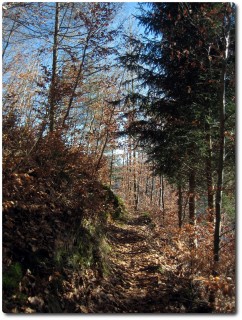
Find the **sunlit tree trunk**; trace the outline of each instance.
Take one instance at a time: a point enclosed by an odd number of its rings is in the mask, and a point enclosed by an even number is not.
[[[150,201],[151,205],[153,202],[153,198],[155,186],[155,179],[154,175],[152,175],[151,182],[150,197]]]
[[[213,222],[214,218],[214,195],[213,186],[212,167],[212,147],[211,136],[210,132],[206,135],[206,139],[208,148],[206,160],[206,170],[207,190],[207,201],[208,207],[209,221]],[[208,130],[210,131],[210,127]]]
[[[133,150],[133,185],[134,201],[134,207],[136,211],[138,208],[138,191],[137,174],[137,165],[136,152],[137,151]]]
[[[159,196],[158,205],[160,210],[162,210],[162,217],[163,223],[164,225],[165,215],[165,210],[164,193],[164,178],[162,174],[160,175],[159,188],[159,194],[158,198]]]

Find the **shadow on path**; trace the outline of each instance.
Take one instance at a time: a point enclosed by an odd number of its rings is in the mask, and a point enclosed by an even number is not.
[[[108,234],[111,239],[117,244],[127,244],[136,243],[145,240],[145,236],[139,234],[137,231],[133,230],[127,230],[117,226],[113,225],[109,227]]]
[[[202,302],[196,302],[196,298],[189,279],[181,279],[171,271],[164,269],[162,263],[165,258],[163,255],[163,248],[158,248],[152,244],[152,231],[148,226],[151,221],[149,217],[141,216],[133,216],[124,224],[120,225],[111,223],[108,227],[107,234],[112,246],[112,251],[110,258],[112,269],[112,276],[105,280],[104,288],[98,299],[92,304],[93,312],[102,313],[189,313],[207,313],[212,311],[207,304]],[[174,289],[174,283],[179,284]]]

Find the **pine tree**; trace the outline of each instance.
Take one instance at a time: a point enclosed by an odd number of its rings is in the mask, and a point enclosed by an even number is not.
[[[222,174],[224,167],[225,114],[222,110],[231,98],[234,89],[230,86],[230,94],[228,88],[233,76],[233,61],[231,57],[233,46],[233,42],[228,43],[228,32],[233,35],[234,21],[233,6],[223,3],[216,4],[210,3],[151,3],[141,5],[141,14],[138,18],[141,24],[146,28],[147,37],[140,40],[132,38],[130,40],[135,48],[132,53],[124,55],[121,60],[128,69],[135,71],[139,85],[145,89],[143,94],[132,95],[140,103],[140,108],[143,112],[143,120],[134,122],[130,127],[130,133],[138,135],[149,156],[150,160],[156,163],[157,171],[164,174],[172,179],[180,189],[188,180],[189,190],[189,220],[192,225],[195,219],[195,206],[196,180],[206,181],[208,204],[211,219],[214,209],[214,194],[213,187],[215,179],[217,179],[215,236],[214,241],[214,260],[218,259],[221,210]]]

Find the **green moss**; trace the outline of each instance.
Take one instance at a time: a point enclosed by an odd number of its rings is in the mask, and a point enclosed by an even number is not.
[[[78,231],[75,232],[75,236],[73,238],[73,245],[66,248],[63,246],[57,249],[55,255],[55,261],[57,265],[61,268],[67,266],[71,268],[80,270],[81,269],[91,268],[98,269],[102,274],[106,274],[108,271],[108,267],[107,263],[108,255],[111,249],[106,239],[102,226],[92,224],[91,221],[84,219],[83,223],[85,226],[80,227]]]
[[[57,265],[61,268],[66,265],[72,268],[76,269],[81,267],[83,268],[90,267],[93,262],[93,238],[90,232],[86,228],[81,228],[76,236],[73,237],[72,241],[72,245],[65,246],[65,245],[58,248],[55,253],[55,261]]]
[[[68,245],[64,244],[55,251],[55,263],[61,268],[65,266],[76,269],[81,269],[92,268],[97,269],[100,274],[105,275],[109,273],[109,267],[108,256],[111,249],[105,235],[106,225],[107,221],[110,216],[115,220],[122,221],[125,219],[126,211],[122,200],[116,195],[113,192],[108,186],[104,186],[105,194],[105,203],[104,210],[94,217],[87,217],[83,218],[81,225],[75,230],[69,232],[71,239],[68,240]]]
[[[16,290],[18,287],[19,283],[21,280],[23,276],[21,264],[17,262],[9,267],[6,271],[3,272],[3,279],[2,277],[3,285],[3,289],[8,290]]]
[[[159,266],[158,271],[159,273],[164,274],[165,272],[166,271],[164,266]]]
[[[25,294],[21,292],[20,291],[17,295],[17,297],[21,303],[23,303],[27,301],[28,296]]]
[[[141,215],[141,217],[146,224],[149,224],[149,226],[152,230],[155,226],[155,224],[153,223],[149,212],[143,212]]]
[[[144,217],[146,217],[150,218],[150,213],[145,211],[144,213],[143,211],[141,215]]]
[[[113,205],[113,207],[110,213],[111,217],[115,220],[125,220],[127,216],[127,214],[123,200],[112,191],[109,186],[104,186],[104,190],[105,189],[107,193],[106,198],[106,202]]]
[[[103,275],[108,275],[110,271],[110,267],[108,261],[108,256],[111,250],[111,247],[108,242],[106,238],[104,237],[103,237],[100,242],[99,248],[100,252],[101,262],[101,266]]]
[[[236,213],[235,195],[234,194],[230,194],[228,195],[224,193],[223,196],[223,208],[225,213],[229,219],[233,222],[235,221]]]

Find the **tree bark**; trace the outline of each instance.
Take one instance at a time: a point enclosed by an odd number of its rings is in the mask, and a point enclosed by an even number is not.
[[[189,175],[189,223],[192,225],[196,224],[195,223],[196,208],[195,191],[196,186],[195,177],[195,171],[193,170],[192,169]]]
[[[83,50],[82,59],[79,68],[78,72],[74,85],[69,101],[66,112],[63,119],[62,124],[63,128],[65,125],[65,123],[67,119],[69,116],[70,112],[73,102],[76,92],[76,90],[80,81],[82,75],[84,63],[85,62],[86,54],[87,48],[88,50],[90,31],[86,39],[85,45]]]
[[[149,185],[149,176],[148,173],[146,177],[145,190],[145,195],[148,195]]]
[[[150,203],[152,204],[153,203],[153,199],[154,187],[155,178],[152,172],[151,184],[150,197]]]
[[[217,262],[219,261],[220,239],[221,218],[222,212],[222,201],[223,179],[224,168],[225,150],[225,138],[224,131],[225,133],[226,99],[226,80],[227,64],[228,56],[230,41],[230,18],[229,14],[225,14],[224,21],[224,37],[225,47],[222,68],[221,74],[220,91],[220,102],[219,106],[220,118],[219,143],[219,151],[217,183],[216,195],[215,212],[215,219],[214,242],[214,261]]]
[[[101,150],[96,166],[96,173],[100,168],[101,160],[102,160],[104,153],[105,150],[108,142],[109,136],[109,130],[107,130],[104,142],[102,146]]]
[[[161,195],[162,203],[163,217],[164,218],[165,205],[164,194],[164,190],[165,192],[164,187],[164,177],[165,176],[161,175]]]
[[[222,205],[222,196],[223,182],[224,160],[225,148],[224,127],[224,120],[225,108],[225,104],[223,104],[223,106],[220,111],[220,141],[219,151],[218,172],[217,186],[216,195],[216,203],[215,210],[216,208],[215,216],[215,220],[214,241],[214,259],[215,261],[219,261],[219,253],[220,239],[221,217],[222,211],[221,213]]]
[[[58,46],[58,42],[59,22],[59,4],[60,3],[56,2],[55,7],[55,15],[54,36],[54,40],[52,58],[52,73],[50,89],[49,102],[49,131],[52,132],[54,131],[55,119],[56,99],[56,95],[57,75],[57,62]]]
[[[179,182],[178,191],[178,218],[179,228],[183,227],[182,226],[182,188],[180,183]]]
[[[158,206],[159,204],[159,209],[162,210],[162,215],[163,225],[164,223],[165,215],[165,211],[164,194],[164,178],[162,174],[160,176],[160,188],[159,197],[159,201]]]
[[[212,222],[213,222],[214,218],[214,195],[213,186],[212,167],[212,151],[211,140],[211,136],[210,132],[206,135],[206,139],[208,148],[206,160],[206,170],[207,190],[207,201],[208,207],[209,221]],[[210,128],[207,129],[210,131]]]
[[[114,149],[112,149],[111,154],[110,170],[109,180],[109,184],[110,188],[112,187],[112,183],[113,169],[114,154]]]
[[[137,212],[138,206],[138,200],[139,200],[138,196],[138,192],[137,175],[137,168],[136,153],[135,149],[133,149],[133,185],[134,201],[134,207]],[[132,147],[134,148],[134,146]]]

